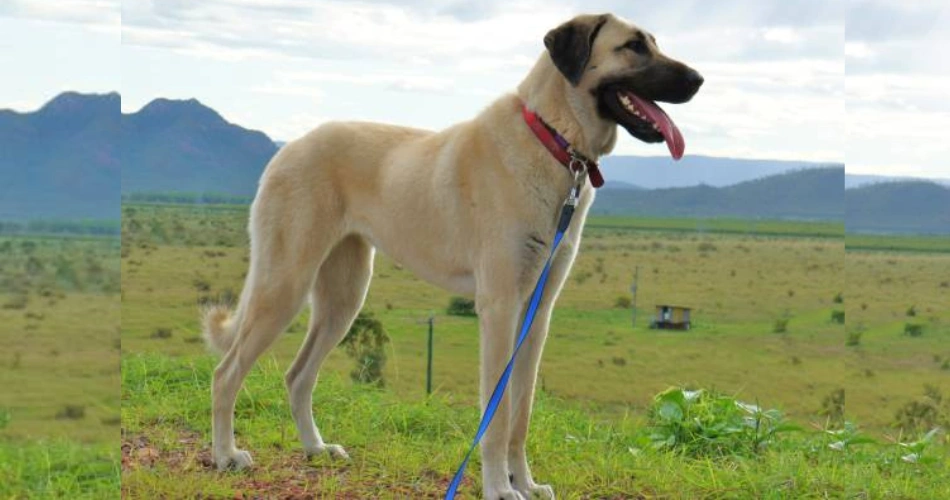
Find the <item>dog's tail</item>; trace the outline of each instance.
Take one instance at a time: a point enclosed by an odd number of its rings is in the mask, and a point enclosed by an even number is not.
[[[202,311],[202,316],[203,336],[206,344],[210,350],[219,355],[226,353],[232,347],[236,333],[237,315],[232,313],[229,305],[223,304],[215,304],[204,307]]]

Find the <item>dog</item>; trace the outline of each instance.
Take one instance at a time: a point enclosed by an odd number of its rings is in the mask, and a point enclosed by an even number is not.
[[[613,15],[580,15],[546,33],[545,50],[515,92],[495,100],[475,118],[438,132],[375,123],[333,122],[324,124],[280,149],[264,170],[249,216],[250,260],[245,284],[235,310],[219,304],[204,311],[203,328],[208,345],[223,356],[212,377],[213,459],[219,469],[241,469],[252,465],[251,454],[235,446],[233,419],[236,395],[256,359],[271,345],[309,299],[312,310],[307,336],[285,377],[293,416],[306,454],[348,458],[342,446],[325,443],[313,420],[312,395],[320,366],[348,330],[363,304],[372,274],[376,247],[429,283],[475,298],[480,330],[480,382],[483,409],[512,352],[514,338],[534,285],[548,256],[562,204],[575,182],[574,159],[595,169],[593,161],[614,149],[619,124],[635,138],[648,143],[665,141],[673,157],[680,158],[686,145],[677,127],[654,102],[686,103],[703,84],[703,77],[692,68],[661,53],[652,34]],[[593,186],[584,182],[578,196],[576,214],[555,255],[545,294],[511,377],[511,386],[481,444],[483,496],[492,499],[554,498],[552,487],[537,483],[530,471],[525,449],[538,369],[553,306],[577,253],[586,214],[594,198]],[[525,122],[531,112],[570,144],[571,164],[566,169]]]

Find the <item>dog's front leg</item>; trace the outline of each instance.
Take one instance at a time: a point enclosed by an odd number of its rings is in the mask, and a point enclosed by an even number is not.
[[[512,406],[511,410],[510,439],[508,446],[508,464],[511,475],[511,484],[528,499],[555,499],[551,486],[537,484],[532,476],[526,454],[526,443],[535,392],[536,380],[542,352],[547,334],[554,300],[546,298],[540,306],[532,328],[520,351],[513,370],[511,381]]]
[[[496,287],[494,291],[502,293],[480,293],[477,299],[478,312],[480,321],[481,355],[480,385],[481,391],[481,407],[484,411],[495,387],[506,366],[513,348],[513,339],[518,322],[519,304],[524,303],[521,297],[512,296],[513,287],[503,287],[505,292]],[[514,489],[510,483],[507,457],[508,452],[510,402],[509,389],[501,400],[496,415],[481,441],[483,492],[485,500],[524,500],[523,496]]]
[[[512,373],[511,384],[512,403],[508,460],[512,485],[528,499],[555,499],[553,490],[550,486],[536,483],[531,473],[526,454],[526,444],[535,393],[537,375],[554,305],[571,267],[577,251],[576,236],[572,236],[561,245],[555,258],[551,270],[533,325],[520,351]]]

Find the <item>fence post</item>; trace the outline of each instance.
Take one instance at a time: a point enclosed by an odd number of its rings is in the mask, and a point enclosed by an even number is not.
[[[635,270],[635,274],[633,283],[631,287],[631,291],[633,296],[632,307],[633,305],[632,316],[632,327],[635,328],[636,327],[637,313],[637,294],[638,288],[639,266],[636,266]]]
[[[431,395],[432,389],[432,376],[433,354],[433,340],[434,320],[434,316],[430,315],[428,322],[428,348],[427,363],[426,386],[426,391],[427,395]]]

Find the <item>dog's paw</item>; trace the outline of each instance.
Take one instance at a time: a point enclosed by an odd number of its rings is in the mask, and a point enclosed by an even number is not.
[[[529,500],[553,500],[555,497],[552,487],[548,485],[533,485],[521,491],[524,497]]]
[[[307,459],[326,454],[332,459],[336,460],[345,461],[351,460],[345,449],[341,445],[333,444],[324,444],[322,446],[306,450]]]
[[[250,453],[244,450],[234,449],[229,452],[223,453],[215,453],[214,461],[219,471],[233,470],[238,471],[248,468],[254,464]]]
[[[484,498],[487,500],[529,500],[519,492],[513,489],[506,489],[493,492],[487,491],[484,492]]]

